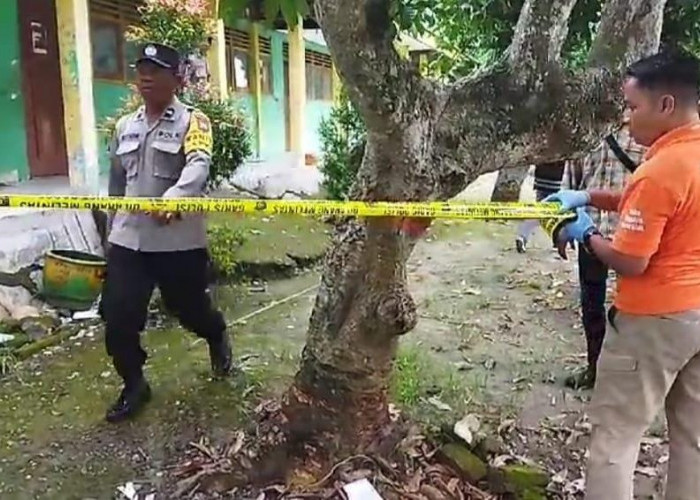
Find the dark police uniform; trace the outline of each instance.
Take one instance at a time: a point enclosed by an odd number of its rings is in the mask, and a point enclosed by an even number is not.
[[[213,308],[207,290],[207,267],[208,261],[205,219],[203,214],[188,213],[177,216],[167,224],[159,223],[150,214],[118,212],[112,217],[107,262],[107,275],[103,297],[103,313],[106,324],[106,347],[117,371],[125,382],[125,391],[143,381],[142,368],[147,356],[140,345],[139,333],[145,327],[148,306],[154,287],[158,286],[166,306],[180,321],[183,326],[208,341],[214,371],[227,372],[230,368],[230,352],[225,322],[220,312]],[[109,196],[177,198],[203,196],[211,162],[212,132],[209,119],[201,112],[183,104],[176,98],[155,123],[148,123],[144,107],[118,121],[110,148],[111,164],[109,183]],[[159,44],[150,44],[142,48],[139,61],[148,60],[166,68],[177,69],[180,57],[173,49]]]

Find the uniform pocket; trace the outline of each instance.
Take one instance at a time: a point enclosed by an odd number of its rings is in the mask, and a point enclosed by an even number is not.
[[[180,142],[164,141],[157,141],[152,144],[154,150],[154,176],[165,179],[174,180],[178,179],[184,166],[184,158],[180,153],[182,146]]]
[[[604,351],[598,363],[598,369],[602,371],[615,372],[632,372],[637,370],[638,366],[638,361],[634,358],[630,356],[606,353]]]
[[[138,171],[138,151],[141,144],[137,141],[123,141],[125,142],[120,142],[115,153],[119,159],[126,173],[127,178],[131,178],[136,176]]]

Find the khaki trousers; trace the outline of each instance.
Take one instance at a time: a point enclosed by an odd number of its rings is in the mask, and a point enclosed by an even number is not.
[[[633,480],[642,436],[664,404],[670,438],[670,455],[666,493],[666,500],[700,500],[700,310],[665,316],[637,316],[619,312],[610,314],[607,334],[598,364],[597,379],[590,407],[590,417],[593,425],[588,466],[585,499],[590,500],[629,500],[633,498]]]

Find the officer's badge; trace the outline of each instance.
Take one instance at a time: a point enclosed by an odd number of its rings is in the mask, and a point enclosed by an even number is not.
[[[209,120],[203,113],[196,111],[191,114],[189,128],[185,136],[184,143],[184,150],[185,154],[196,151],[201,151],[211,155],[213,140],[211,126]]]
[[[203,115],[199,113],[195,113],[195,120],[197,120],[199,128],[203,131],[208,133],[210,129],[210,125],[209,121],[206,116]]]
[[[152,45],[147,45],[144,50],[144,54],[149,57],[153,57],[157,55],[157,51],[156,47]]]

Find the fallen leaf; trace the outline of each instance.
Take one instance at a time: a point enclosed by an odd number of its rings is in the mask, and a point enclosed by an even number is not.
[[[564,484],[568,475],[568,470],[565,468],[560,471],[552,476],[550,481],[555,484]]]
[[[570,495],[574,495],[585,492],[585,478],[579,478],[567,484],[563,489],[563,493]]]
[[[127,482],[126,484],[117,488],[117,490],[129,500],[137,500],[137,492],[133,482]]]
[[[227,455],[231,457],[237,454],[241,449],[243,445],[245,436],[244,432],[240,430],[236,432],[236,438],[234,443]]]
[[[637,473],[641,475],[643,475],[647,477],[656,477],[658,474],[655,468],[651,467],[637,467],[635,471]]]
[[[479,420],[474,414],[469,414],[454,424],[453,432],[458,436],[464,440],[467,444],[471,445],[473,442],[473,435],[480,429],[481,425]]]
[[[452,408],[447,404],[443,402],[436,397],[434,396],[433,396],[428,399],[428,402],[434,406],[438,409],[442,411],[452,411]]]
[[[515,424],[515,420],[511,419],[506,419],[500,423],[497,429],[497,434],[501,434],[506,431],[511,429],[514,425]]]
[[[491,466],[494,468],[499,468],[504,466],[515,461],[516,457],[512,455],[499,455],[494,458],[491,462]]]
[[[397,407],[397,406],[393,404],[389,404],[388,408],[388,412],[390,417],[390,420],[393,422],[397,421],[400,416],[401,412]]]

